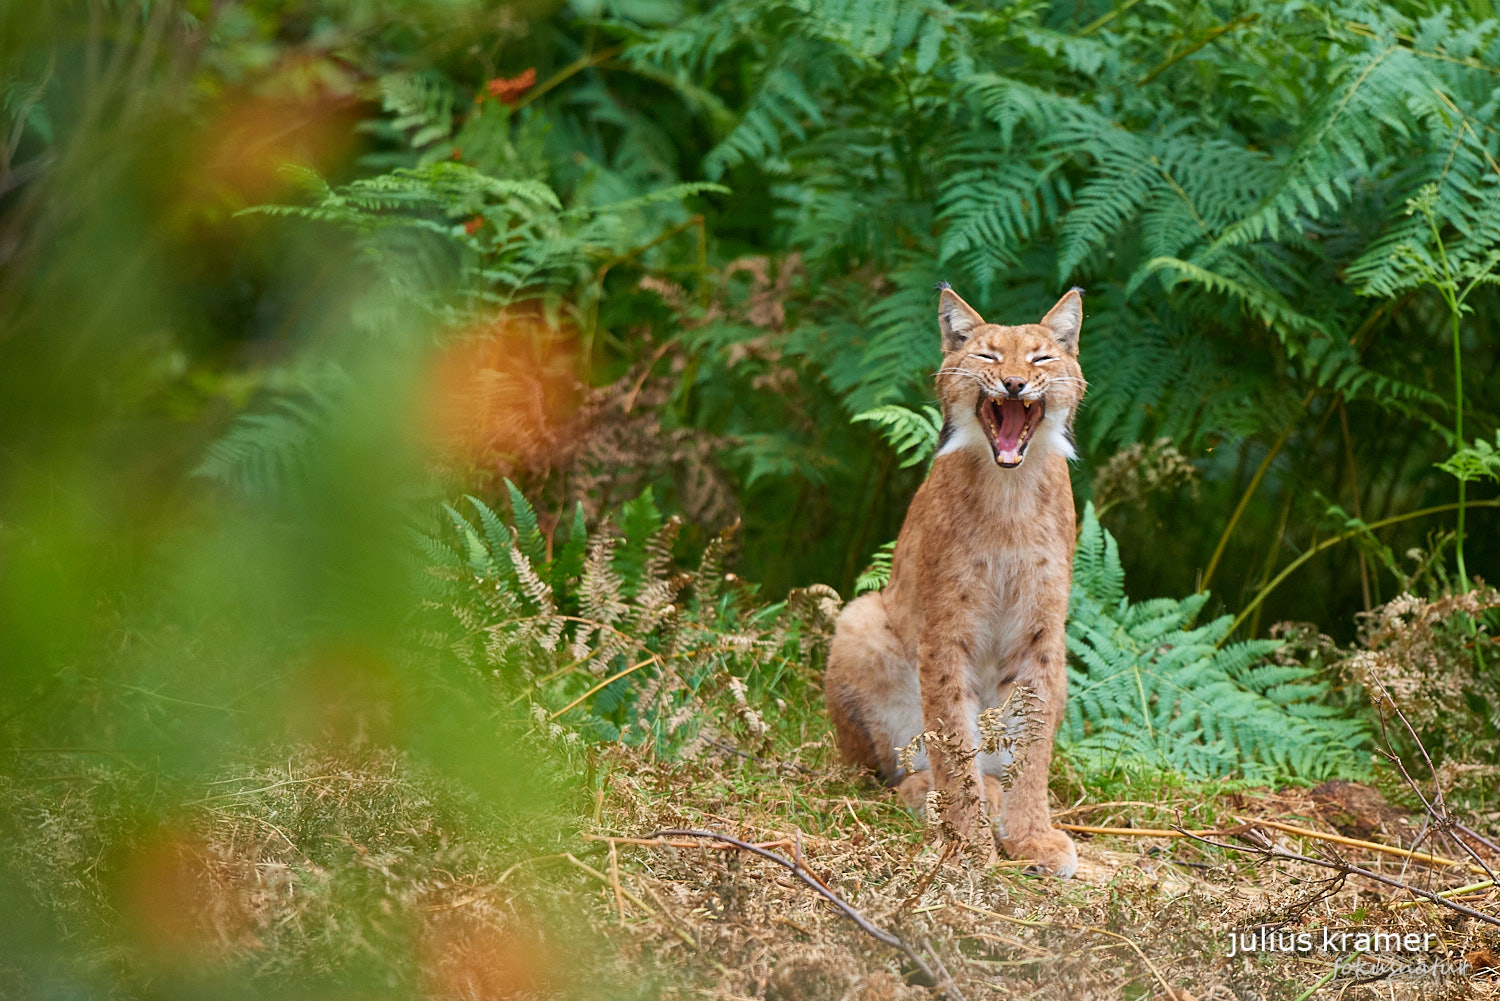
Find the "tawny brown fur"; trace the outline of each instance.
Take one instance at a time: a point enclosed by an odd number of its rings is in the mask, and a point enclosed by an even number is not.
[[[935,382],[947,425],[932,470],[910,507],[896,544],[888,587],[850,603],[838,620],[825,681],[827,703],[844,761],[873,768],[917,810],[934,787],[944,805],[943,827],[993,857],[996,840],[1011,857],[1032,859],[1046,871],[1069,877],[1077,866],[1076,850],[1069,836],[1051,827],[1046,791],[1053,739],[1066,696],[1064,631],[1075,538],[1075,517],[1067,463],[1072,454],[1070,423],[1085,387],[1077,357],[1082,298],[1073,289],[1037,324],[1008,327],[989,324],[944,285],[938,311],[945,356]],[[1031,686],[1038,699],[1039,733],[1013,765],[1001,754],[976,753],[980,712],[1003,703],[1016,684]],[[1042,403],[1043,414],[1015,468],[1002,467],[1001,458],[1015,459],[1007,437],[983,424],[981,406],[1011,407],[1016,399]],[[947,756],[934,740],[909,775],[898,764],[897,751],[924,730],[946,734]],[[995,779],[1011,769],[1008,791]]]

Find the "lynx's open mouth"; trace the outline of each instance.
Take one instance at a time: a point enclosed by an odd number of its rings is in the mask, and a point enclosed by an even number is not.
[[[996,462],[1003,468],[1016,468],[1022,463],[1028,445],[1045,413],[1045,402],[1010,398],[999,399],[984,397],[979,404],[978,417],[990,441]]]

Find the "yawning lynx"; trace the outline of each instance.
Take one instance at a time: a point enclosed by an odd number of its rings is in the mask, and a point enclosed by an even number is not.
[[[939,791],[946,827],[993,854],[995,841],[982,817],[992,817],[1000,844],[1011,857],[1033,859],[1043,870],[1071,877],[1078,863],[1072,839],[1050,825],[1046,793],[1053,737],[1066,697],[1064,630],[1073,559],[1075,516],[1067,464],[1074,456],[1070,422],[1086,386],[1076,357],[1083,310],[1079,290],[1069,291],[1036,325],[990,325],[944,283],[938,309],[944,359],[935,381],[945,421],[932,471],[913,499],[895,547],[888,587],[853,601],[838,619],[825,682],[826,699],[843,759],[873,768],[915,808],[921,809],[931,788]],[[1004,750],[979,754],[978,716],[985,708],[1002,706],[1017,684],[1034,689],[1036,735],[1013,764]],[[896,753],[925,730],[940,733],[905,772]],[[998,779],[1011,771],[1008,790]]]

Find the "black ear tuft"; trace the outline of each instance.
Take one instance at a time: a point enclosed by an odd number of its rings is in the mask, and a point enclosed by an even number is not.
[[[1081,287],[1075,286],[1068,291],[1077,292],[1081,297],[1086,294],[1085,290]]]
[[[935,287],[935,290],[940,291],[951,290],[951,285],[945,281],[938,281]]]

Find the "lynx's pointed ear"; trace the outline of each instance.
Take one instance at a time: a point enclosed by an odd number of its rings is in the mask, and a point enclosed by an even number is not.
[[[1057,343],[1071,354],[1077,355],[1082,318],[1082,289],[1075,287],[1067,292],[1049,311],[1040,322],[1049,329]]]
[[[968,340],[974,330],[985,322],[981,316],[960,297],[956,294],[946,282],[940,282],[937,286],[941,293],[938,310],[943,350],[945,354],[955,350]]]

